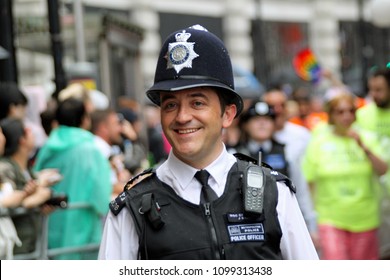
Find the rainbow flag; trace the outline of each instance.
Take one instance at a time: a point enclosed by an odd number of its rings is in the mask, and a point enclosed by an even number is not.
[[[314,54],[311,50],[310,48],[306,48],[297,53],[293,60],[293,65],[294,69],[299,77],[306,81],[314,82],[318,82],[320,80],[321,74],[321,68]]]

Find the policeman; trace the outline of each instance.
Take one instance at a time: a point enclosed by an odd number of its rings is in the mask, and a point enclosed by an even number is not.
[[[154,84],[147,92],[147,96],[161,108],[161,122],[164,133],[172,147],[168,159],[154,171],[144,171],[135,185],[133,179],[127,183],[124,191],[110,205],[111,210],[107,217],[98,259],[318,259],[317,255],[295,198],[294,188],[289,179],[267,168],[258,166],[242,157],[237,157],[227,152],[222,140],[222,129],[228,127],[243,109],[242,99],[234,90],[232,68],[229,55],[222,41],[203,27],[197,25],[171,33],[164,43],[157,62]]]
[[[274,109],[265,102],[255,101],[249,106],[247,111],[241,115],[239,124],[243,135],[242,139],[238,145],[234,149],[235,151],[249,155],[252,157],[257,158],[260,151],[262,154],[262,160],[269,165],[275,170],[290,177],[285,152],[285,145],[275,140],[273,136],[275,129],[275,121],[276,115]]]

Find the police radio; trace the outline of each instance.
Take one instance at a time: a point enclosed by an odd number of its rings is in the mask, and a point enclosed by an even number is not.
[[[244,196],[244,210],[249,214],[262,214],[263,210],[264,186],[264,176],[263,171],[261,166],[261,151],[259,155],[258,165],[250,165],[245,169],[244,174],[244,182],[243,186]]]

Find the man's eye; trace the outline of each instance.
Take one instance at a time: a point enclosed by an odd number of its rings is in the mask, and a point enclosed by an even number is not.
[[[199,107],[203,105],[204,103],[200,101],[194,101],[193,104],[195,107]]]
[[[170,110],[175,108],[176,106],[176,104],[174,103],[167,103],[162,107],[165,109]]]

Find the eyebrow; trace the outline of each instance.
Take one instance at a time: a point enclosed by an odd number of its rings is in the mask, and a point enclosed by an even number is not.
[[[165,102],[167,100],[174,99],[176,94],[168,92],[163,92],[165,93],[161,94],[161,103]],[[205,93],[201,92],[194,92],[189,94],[189,96],[193,98],[196,97],[208,98],[207,97],[207,95]],[[186,93],[182,93],[180,94],[184,94]]]
[[[164,93],[160,93],[161,99],[161,103],[165,102],[165,101],[170,99],[174,99],[174,95],[173,93],[165,92]]]
[[[192,97],[200,97],[207,98],[207,95],[205,93],[201,92],[194,92],[189,95]]]

